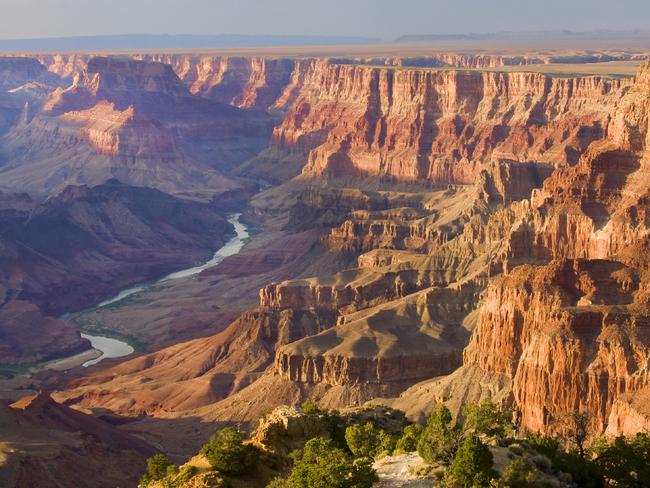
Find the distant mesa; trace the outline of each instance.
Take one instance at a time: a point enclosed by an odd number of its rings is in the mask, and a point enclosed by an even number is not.
[[[582,31],[561,30],[541,31],[506,31],[482,33],[425,34],[415,35],[404,35],[394,41],[399,43],[418,42],[472,41],[557,41],[562,40],[567,41],[579,39],[590,40],[601,40],[642,39],[650,41],[650,30],[604,30]]]

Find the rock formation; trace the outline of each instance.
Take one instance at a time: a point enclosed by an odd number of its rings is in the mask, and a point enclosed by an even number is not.
[[[41,392],[33,396],[24,398],[10,406],[0,405],[0,425],[2,432],[0,443],[0,478],[5,486],[23,488],[60,486],[97,487],[133,486],[146,468],[146,458],[154,454],[157,450],[137,436],[121,430],[95,417],[56,403],[47,392]]]
[[[646,65],[617,104],[605,138],[591,145],[575,167],[556,170],[545,182],[542,189],[534,191],[530,200],[515,204],[492,216],[488,225],[494,234],[486,239],[503,241],[496,261],[506,274],[491,283],[470,342],[464,352],[464,366],[447,380],[415,388],[406,396],[417,397],[421,387],[452,403],[458,395],[468,396],[462,389],[452,390],[448,386],[465,378],[475,378],[479,370],[485,384],[500,385],[501,392],[511,392],[514,404],[521,412],[524,426],[533,430],[561,430],[563,421],[571,412],[582,411],[588,413],[593,432],[630,433],[646,424],[647,420],[638,399],[647,395],[650,346],[647,278],[648,268],[648,210],[647,145],[648,126],[647,109],[650,99],[650,66]],[[474,392],[479,396],[488,394],[487,390]]]
[[[284,456],[288,455],[292,450],[302,448],[307,441],[315,437],[331,438],[333,432],[344,432],[347,425],[362,424],[368,422],[392,434],[400,434],[407,423],[403,413],[386,407],[358,408],[349,408],[340,412],[338,416],[330,416],[323,413],[306,413],[295,407],[279,406],[261,418],[259,423],[251,435],[251,441],[265,451]]]
[[[291,111],[274,132],[274,144],[286,148],[297,147],[310,153],[303,177],[349,177],[380,176],[403,180],[420,180],[435,184],[472,183],[485,165],[493,160],[537,161],[559,165],[574,164],[589,144],[603,136],[609,112],[626,82],[596,78],[560,79],[532,73],[499,73],[403,69],[393,70],[315,61],[305,66],[304,81]]]
[[[49,86],[51,90],[63,84],[58,75],[48,72],[47,68],[36,59],[27,57],[0,57],[0,90],[8,91],[14,90],[29,83],[40,83]]]
[[[76,75],[70,87],[57,89],[50,93],[39,111],[26,122],[15,126],[6,136],[0,148],[4,154],[3,181],[5,185],[40,194],[52,194],[69,184],[98,184],[115,177],[126,183],[157,188],[167,192],[205,199],[243,185],[225,176],[223,172],[253,155],[265,145],[271,130],[270,120],[262,114],[253,115],[228,105],[210,101],[192,95],[170,67],[164,64],[113,58],[92,58],[82,72]]]

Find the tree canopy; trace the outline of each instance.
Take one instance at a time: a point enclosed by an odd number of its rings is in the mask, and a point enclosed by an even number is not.
[[[200,452],[205,455],[212,467],[223,473],[237,475],[245,473],[257,467],[260,455],[258,449],[251,444],[244,444],[244,436],[237,428],[229,427],[221,430],[215,435],[202,448]]]
[[[292,454],[294,465],[290,475],[287,480],[288,486],[292,488],[370,488],[377,478],[375,472],[372,468],[372,461],[368,458],[354,459],[343,450],[338,448],[331,440],[322,438],[315,438],[308,441],[302,449]]]

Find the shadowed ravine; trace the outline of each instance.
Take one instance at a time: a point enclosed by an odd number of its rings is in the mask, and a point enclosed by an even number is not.
[[[249,235],[247,227],[239,219],[242,213],[236,213],[229,216],[228,221],[234,226],[236,235],[217,251],[210,260],[200,265],[174,272],[153,283],[148,283],[129,288],[120,292],[113,297],[98,304],[96,308],[102,308],[119,302],[127,298],[161,283],[176,279],[187,278],[198,274],[202,271],[220,264],[227,257],[239,253]],[[108,358],[116,358],[128,356],[134,352],[134,348],[126,342],[113,338],[88,334],[81,335],[90,341],[94,349],[101,351],[102,355],[83,364],[84,367],[88,367]]]

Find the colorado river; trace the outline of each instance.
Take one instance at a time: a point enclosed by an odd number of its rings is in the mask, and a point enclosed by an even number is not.
[[[116,339],[99,336],[94,336],[82,333],[81,336],[90,341],[93,348],[101,351],[102,355],[94,359],[85,362],[82,366],[87,367],[96,364],[104,359],[111,358],[117,358],[127,356],[134,352],[134,348],[128,344],[122,341]]]
[[[249,235],[247,227],[239,221],[241,213],[229,215],[228,221],[234,226],[236,235],[217,251],[210,260],[200,265],[178,271],[170,274],[155,282],[140,285],[122,291],[113,297],[99,303],[95,308],[100,308],[117,303],[131,296],[148,289],[158,284],[181,278],[187,278],[198,274],[206,269],[217,265],[227,257],[239,253]],[[83,333],[82,336],[90,341],[93,348],[102,352],[101,356],[83,363],[83,367],[88,367],[108,358],[117,358],[127,356],[134,352],[134,348],[127,343],[113,338],[92,335]]]

